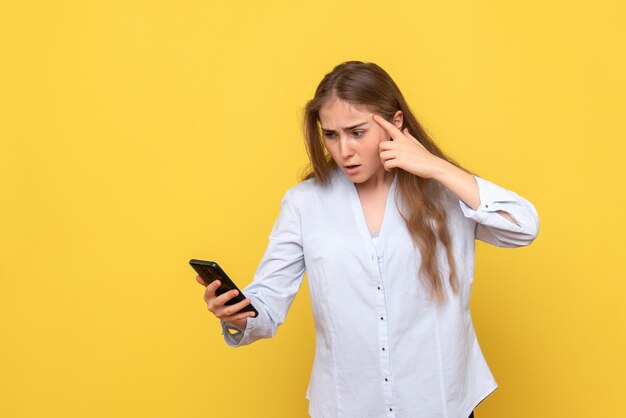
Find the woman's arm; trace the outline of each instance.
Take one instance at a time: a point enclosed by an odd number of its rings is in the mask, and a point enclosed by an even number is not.
[[[301,285],[305,268],[301,236],[300,217],[291,189],[285,195],[281,203],[281,209],[269,238],[270,242],[256,271],[253,282],[241,291],[249,299],[260,314],[256,317],[248,317],[245,324],[235,324],[221,321],[224,337],[227,344],[234,347],[249,344],[259,339],[273,337],[279,327],[284,321],[292,303]]]
[[[386,169],[400,168],[417,176],[436,180],[458,197],[463,214],[477,222],[475,238],[503,247],[516,247],[530,244],[538,234],[539,222],[537,211],[531,203],[513,192],[473,175],[454,165],[432,154],[414,137],[406,129],[402,132],[394,125],[377,115],[373,115],[373,119],[387,130],[393,140],[381,142],[379,146],[381,161]]]
[[[435,169],[432,178],[436,180],[461,199],[466,204],[475,211],[478,210],[481,204],[479,190],[476,178],[471,174],[454,165],[443,159],[433,156],[436,160],[433,163]],[[496,212],[515,225],[519,225],[508,213],[502,210],[497,210]]]

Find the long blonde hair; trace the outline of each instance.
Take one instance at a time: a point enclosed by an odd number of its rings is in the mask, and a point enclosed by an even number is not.
[[[325,149],[319,122],[319,109],[333,96],[353,104],[365,106],[372,111],[378,113],[390,122],[397,110],[401,110],[404,116],[402,130],[407,127],[409,132],[431,153],[461,168],[458,163],[447,157],[428,135],[414,116],[395,82],[382,68],[375,64],[356,61],[348,61],[337,66],[323,78],[316,90],[314,97],[306,105],[304,110],[303,131],[310,163],[303,179],[314,178],[321,183],[328,183],[336,164]],[[443,188],[437,181],[419,177],[398,168],[397,175],[396,200],[402,203],[400,212],[406,224],[412,240],[421,253],[421,263],[419,270],[432,297],[441,304],[446,298],[443,282],[444,278],[440,278],[436,249],[438,241],[445,247],[449,269],[449,282],[454,292],[458,292],[458,284],[449,231],[447,225],[447,214],[444,201],[445,195]]]

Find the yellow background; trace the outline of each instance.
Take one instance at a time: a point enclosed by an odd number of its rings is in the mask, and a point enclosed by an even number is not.
[[[481,176],[522,194],[536,205],[542,222],[539,238],[532,246],[512,251],[479,244],[471,310],[481,346],[500,388],[477,408],[477,418],[530,417],[625,417],[623,398],[626,385],[625,226],[626,61],[624,57],[626,8],[624,1],[331,1],[208,2],[204,1],[0,1],[0,417],[306,417],[305,393],[313,357],[314,333],[306,282],[276,338],[234,350],[224,345],[218,322],[207,310],[188,258],[216,259],[242,287],[249,283],[265,248],[283,193],[297,181],[306,160],[300,127],[302,108],[325,73],[338,63],[352,59],[377,62],[395,78],[422,124],[451,156]]]

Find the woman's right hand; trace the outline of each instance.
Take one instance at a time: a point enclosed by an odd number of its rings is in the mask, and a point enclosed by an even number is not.
[[[230,305],[225,305],[227,302],[238,294],[238,290],[231,290],[216,297],[216,291],[219,287],[221,283],[218,279],[207,285],[200,276],[196,276],[196,281],[206,287],[203,298],[207,305],[208,310],[212,312],[216,317],[243,330],[247,327],[247,318],[254,316],[254,312],[245,312],[237,313],[243,308],[251,303],[251,300],[248,298],[236,304]]]

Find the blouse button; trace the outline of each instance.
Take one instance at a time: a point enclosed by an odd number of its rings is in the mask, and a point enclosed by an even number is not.
[[[380,286],[377,286],[377,290],[380,290],[381,289]]]
[[[382,347],[382,351],[385,351],[385,349],[386,348]]]
[[[380,320],[384,320],[384,317],[382,316],[381,315]]]
[[[388,382],[388,378],[385,378],[385,382]]]

